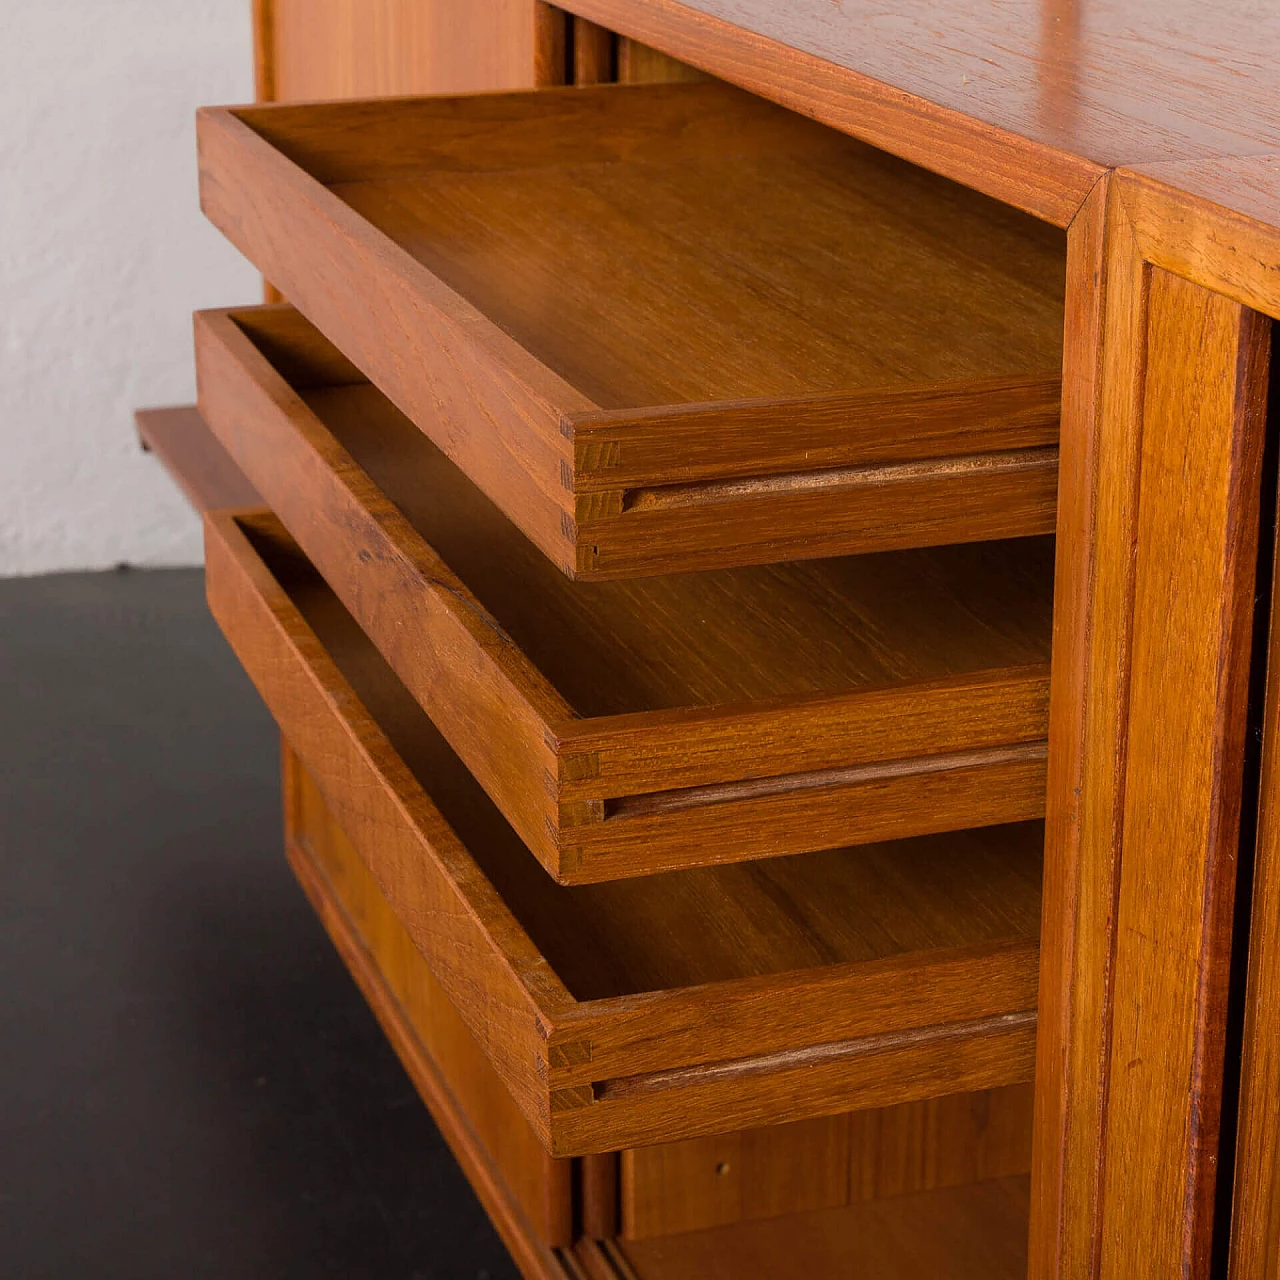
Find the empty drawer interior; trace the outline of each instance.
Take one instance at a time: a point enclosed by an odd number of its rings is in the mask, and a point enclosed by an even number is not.
[[[212,532],[209,591],[218,619],[334,812],[479,1041],[504,1059],[497,1064],[543,1137],[560,1155],[589,1146],[603,1150],[782,1119],[786,1107],[817,1115],[1017,1082],[1031,1073],[1040,903],[1042,825],[1029,823],[578,887],[560,887],[550,880],[332,593],[271,517],[254,516]],[[498,1029],[485,978],[500,964],[507,975],[520,972],[539,1009],[536,1042],[524,1042],[518,1021]],[[287,649],[265,633],[278,625],[295,638]],[[404,831],[419,837],[416,859],[405,859]],[[720,1105],[680,1109],[682,1096]],[[313,635],[325,657],[306,657]],[[813,1061],[793,1050],[822,1046]],[[356,764],[343,763],[358,738]]]
[[[724,84],[699,83],[211,112],[203,122],[206,210],[276,283],[567,570],[587,576],[619,576],[678,564],[830,554],[841,524],[804,505],[817,491],[900,483],[902,465],[969,473],[980,488],[985,468],[1019,473],[1035,499],[1014,507],[1012,487],[949,510],[945,526],[913,529],[914,512],[902,513],[901,544],[1043,532],[1051,526],[1063,327],[1065,236],[1058,229]],[[778,497],[794,496],[802,536],[731,526],[737,502],[748,525],[778,510]],[[875,547],[875,529],[844,504],[848,533]],[[879,507],[881,546],[894,531]]]
[[[211,426],[543,862],[565,878],[603,878],[677,866],[692,859],[764,856],[879,837],[1041,816],[1052,600],[1052,541],[1032,538],[598,583],[569,582],[434,444],[295,313],[267,310],[201,317],[201,396]],[[932,808],[921,792],[873,827],[870,806],[845,805],[849,785],[871,784],[886,795],[928,775],[937,788],[986,765],[1016,770]],[[465,651],[439,621],[443,610],[469,628]],[[892,762],[893,778],[839,774]],[[732,838],[715,837],[721,818],[732,818]],[[776,807],[804,791],[788,818]],[[532,707],[537,732],[520,737]],[[499,768],[490,744],[508,742]]]

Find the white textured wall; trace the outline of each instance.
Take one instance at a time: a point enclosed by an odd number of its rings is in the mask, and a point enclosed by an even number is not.
[[[196,105],[252,99],[250,0],[0,0],[0,576],[109,565],[193,563],[200,561],[199,526],[155,461],[136,447],[131,415],[134,407],[192,400],[190,312],[198,307],[255,301],[261,294],[256,274],[198,213],[193,116]]]

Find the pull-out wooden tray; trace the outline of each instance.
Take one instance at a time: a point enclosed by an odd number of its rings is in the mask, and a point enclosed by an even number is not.
[[[1043,813],[1052,577],[1049,539],[1031,539],[593,584],[573,584],[557,571],[447,458],[294,311],[273,308],[201,315],[196,324],[201,409],[211,428],[537,857],[562,883],[579,883],[1040,817]]]
[[[551,1153],[577,1155],[1014,1083],[1033,1074],[1042,828],[1031,823],[741,866],[712,868],[581,888],[557,887],[540,869],[365,636],[269,513],[211,516],[208,525],[208,591],[213,612],[305,766],[444,990]]]
[[[1066,242],[1060,231],[724,84],[706,83],[203,111],[199,118],[202,207],[245,254],[568,575],[603,578],[1046,533],[1054,522]]]

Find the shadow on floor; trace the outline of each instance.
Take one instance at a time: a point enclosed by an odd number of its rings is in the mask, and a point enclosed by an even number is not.
[[[282,860],[277,739],[272,723],[207,614],[196,571],[131,571],[0,581],[0,1272],[11,1278],[342,1277],[512,1280],[516,1272]]]

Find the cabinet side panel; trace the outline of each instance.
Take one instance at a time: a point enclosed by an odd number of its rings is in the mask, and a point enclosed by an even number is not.
[[[621,1232],[627,1238],[640,1239],[845,1204],[848,1191],[849,1129],[848,1116],[836,1116],[624,1151],[621,1158]]]
[[[529,88],[538,84],[539,42],[546,39],[544,7],[535,0],[261,0],[259,86],[270,90],[270,100],[281,101],[369,97]]]
[[[571,1239],[570,1161],[549,1157],[443,992],[344,833],[340,830],[308,774],[286,746],[284,774],[287,837],[310,853],[371,956],[412,1031],[436,1067],[526,1217],[549,1246],[567,1245]]]
[[[1216,1187],[1226,1004],[1245,754],[1270,322],[1213,290],[1152,265],[1152,247],[1134,231],[1122,182],[1109,183],[1103,260],[1075,261],[1076,287],[1100,304],[1076,336],[1097,335],[1093,355],[1068,343],[1068,384],[1088,398],[1064,397],[1043,943],[1031,1275],[1037,1279],[1135,1275],[1207,1276]]]

